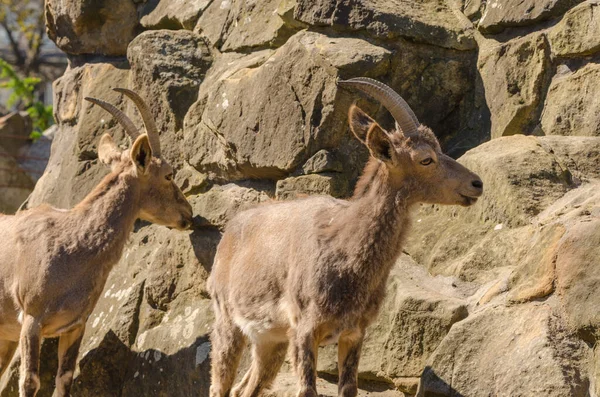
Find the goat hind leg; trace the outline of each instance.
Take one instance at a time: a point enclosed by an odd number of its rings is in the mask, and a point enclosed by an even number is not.
[[[358,367],[362,345],[364,337],[364,331],[359,330],[343,333],[340,337],[338,343],[338,362],[339,374],[338,397],[356,397],[358,392]]]
[[[40,388],[39,367],[41,336],[41,327],[38,320],[30,315],[25,315],[23,321],[20,338],[21,352],[21,361],[19,387],[19,391],[20,397],[34,397]]]
[[[211,354],[211,384],[209,393],[210,397],[224,397],[229,396],[231,388],[233,384],[241,356],[245,346],[245,337],[239,328],[229,319],[216,312],[217,318],[211,336],[212,353]]]
[[[250,368],[247,372],[242,381],[236,386],[232,392],[232,397],[258,397],[263,390],[270,387],[284,361],[287,352],[288,342],[273,342],[267,341],[253,344],[252,356],[253,360]]]
[[[61,335],[59,339],[58,354],[58,371],[56,377],[56,397],[66,397],[70,396],[70,391],[73,380],[73,376],[80,347],[85,327],[81,326],[67,333]]]
[[[3,374],[10,364],[12,358],[18,346],[18,342],[11,341],[5,340],[0,340],[0,377]]]
[[[316,372],[318,344],[314,330],[303,330],[297,329],[293,331],[292,344],[292,355],[293,361],[299,382],[299,388],[298,397],[317,397],[316,384]]]

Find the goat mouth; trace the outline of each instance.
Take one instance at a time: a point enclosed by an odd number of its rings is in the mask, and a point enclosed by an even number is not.
[[[476,203],[478,199],[477,197],[468,196],[466,195],[461,194],[459,195],[463,198],[463,202],[460,204],[465,207],[470,206]]]

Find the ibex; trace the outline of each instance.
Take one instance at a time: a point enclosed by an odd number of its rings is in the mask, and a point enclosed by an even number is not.
[[[125,243],[137,218],[180,229],[188,229],[192,224],[192,208],[173,180],[173,168],[162,158],[157,128],[146,104],[135,92],[124,89],[114,89],[130,97],[138,108],[146,128],[146,134],[141,134],[130,119],[116,107],[98,99],[85,98],[111,113],[133,140],[131,150],[121,153],[110,136],[106,134],[101,138],[98,149],[99,161],[111,167],[112,172],[101,181],[86,198],[70,210],[63,210],[44,205],[9,216],[0,216],[0,375],[6,370],[20,340],[21,360],[19,390],[21,397],[34,397],[40,386],[38,370],[41,337],[59,337],[58,357],[59,363],[56,378],[56,396],[69,396],[77,357],[86,322],[96,304],[111,270],[121,257]]]
[[[318,345],[338,342],[339,396],[356,396],[358,364],[366,327],[375,319],[382,302],[389,273],[399,254],[410,223],[409,211],[419,203],[472,205],[483,192],[483,183],[479,177],[442,152],[438,141],[430,129],[420,124],[407,103],[389,87],[373,79],[356,78],[338,83],[342,86],[359,89],[381,102],[396,120],[396,130],[388,132],[354,104],[348,112],[351,131],[369,149],[371,157],[357,184],[353,197],[347,201],[324,196],[259,206],[240,213],[229,222],[218,246],[209,282],[216,318],[211,338],[213,350],[210,396],[258,396],[264,388],[269,387],[283,363],[288,346],[299,382],[299,397],[316,397],[316,370]],[[252,343],[252,364],[242,380],[232,389],[237,366],[247,339]]]

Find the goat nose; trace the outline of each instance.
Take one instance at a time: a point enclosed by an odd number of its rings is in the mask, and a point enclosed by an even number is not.
[[[483,182],[480,180],[476,180],[472,181],[472,186],[478,189],[482,189],[483,187]]]

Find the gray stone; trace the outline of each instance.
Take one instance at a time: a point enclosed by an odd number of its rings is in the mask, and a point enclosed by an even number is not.
[[[140,87],[135,90],[147,101],[161,134],[161,147],[165,158],[174,166],[178,168],[182,163],[183,120],[190,106],[196,101],[199,87],[212,61],[209,49],[204,40],[198,35],[192,32],[182,30],[178,31],[159,30],[145,32],[136,37],[129,46],[127,54],[131,66],[130,87]],[[133,114],[134,105],[129,103],[129,113]]]
[[[569,57],[590,55],[600,50],[600,3],[596,0],[588,0],[570,10],[565,15],[561,21],[551,29],[548,36],[552,49],[553,55]]]
[[[235,55],[226,55],[216,61],[214,73],[209,72],[206,83],[201,86],[199,99],[187,114],[184,127],[188,159],[191,165],[214,180],[235,180],[251,178],[278,179],[292,172],[306,161],[317,148],[339,146],[343,141],[353,140],[347,130],[346,114],[351,100],[348,92],[339,95],[336,84],[337,74],[360,73],[369,69],[373,73],[382,73],[388,64],[389,51],[360,39],[334,38],[311,32],[300,32],[276,51],[250,55],[241,60]],[[227,66],[235,59],[234,66]]]
[[[302,167],[303,172],[306,174],[311,174],[325,172],[343,172],[343,166],[341,162],[336,159],[332,153],[324,149],[319,151],[308,160]]]
[[[278,47],[284,44],[288,38],[294,34],[301,26],[297,23],[293,23],[281,17],[280,12],[285,13],[286,9],[281,0],[256,0],[252,1],[238,0],[224,0],[222,1],[215,1],[204,11],[197,24],[195,31],[206,37],[212,45],[223,51],[246,51],[250,49]]]
[[[349,186],[348,182],[343,174],[335,173],[324,173],[320,174],[313,174],[305,175],[283,179],[277,182],[276,193],[276,198],[282,200],[296,199],[312,195],[326,194],[336,197],[346,197],[350,195]]]
[[[323,0],[298,0],[294,15],[296,19],[307,24],[317,26],[331,26],[338,30],[366,31],[371,35],[380,39],[394,39],[402,37],[447,48],[466,50],[475,49],[475,42],[470,31],[471,27],[458,18],[449,4],[444,1],[436,0],[427,0],[416,3],[408,0],[376,0],[358,1],[345,0],[334,2]]]
[[[558,74],[554,77],[550,85],[541,117],[541,129],[545,135],[567,135],[590,136],[600,136],[600,99],[597,94],[600,89],[600,65],[591,63],[574,72]]]
[[[549,19],[560,15],[581,0],[517,0],[499,1],[497,0],[488,2],[478,25],[480,30],[489,33],[496,33],[507,27],[532,25],[540,21]]]
[[[154,30],[159,29],[180,29],[193,30],[200,16],[206,7],[210,4],[211,0],[180,0],[176,1],[166,0],[149,0],[141,8],[140,13],[142,16],[140,20],[141,25],[145,28]]]
[[[131,0],[101,0],[93,1],[63,0],[47,0],[46,5],[46,22],[48,35],[57,45],[63,51],[70,54],[99,54],[111,56],[122,56],[126,54],[128,44],[137,35],[139,23],[136,3]]]
[[[421,382],[417,396],[465,396],[514,395],[573,396],[582,397],[588,395],[589,380],[585,372],[586,360],[585,343],[571,335],[558,315],[555,299],[548,302],[538,302],[510,307],[501,306],[485,308],[454,326],[429,360],[421,378]]]
[[[485,95],[491,114],[491,137],[496,138],[501,136],[517,134],[527,134],[537,125],[543,99],[543,88],[549,78],[550,64],[550,50],[545,34],[540,33],[533,34],[501,44],[493,40],[485,41],[483,46],[480,50],[478,65],[485,89]]]

